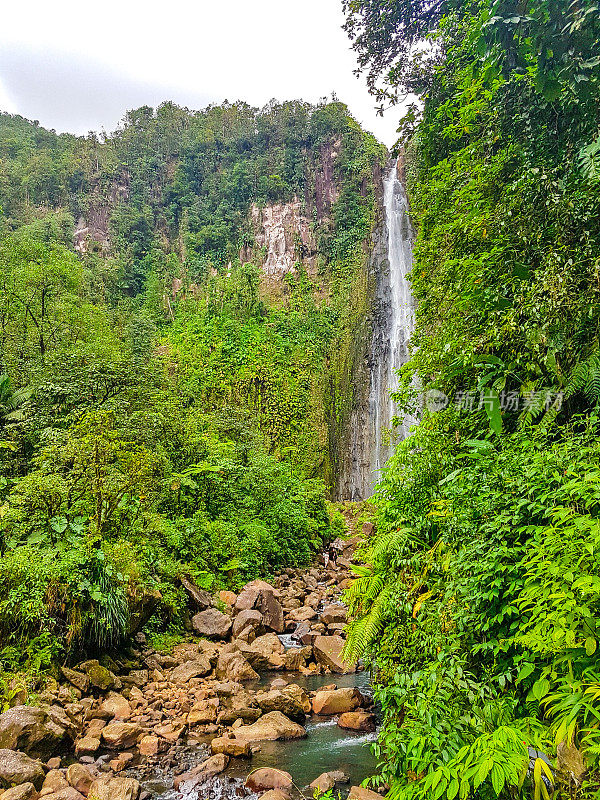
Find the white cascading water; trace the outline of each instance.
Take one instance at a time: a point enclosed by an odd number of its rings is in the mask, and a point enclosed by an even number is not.
[[[388,272],[381,284],[379,301],[386,323],[374,339],[378,339],[377,351],[373,355],[369,400],[372,481],[376,482],[380,478],[382,469],[393,451],[394,443],[406,437],[416,420],[411,417],[405,417],[390,431],[396,410],[391,394],[398,386],[397,372],[409,357],[408,342],[414,328],[414,306],[410,283],[407,277],[412,268],[412,251],[414,236],[410,221],[408,200],[405,189],[398,175],[398,164],[394,163],[384,183],[384,206],[387,235],[387,246]]]

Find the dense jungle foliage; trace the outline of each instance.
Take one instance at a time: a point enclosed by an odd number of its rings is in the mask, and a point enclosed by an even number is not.
[[[365,654],[373,666],[384,719],[378,750],[393,800],[455,798],[600,797],[600,412],[600,8],[596,0],[442,0],[437,3],[388,0],[347,0],[347,26],[374,91],[386,102],[412,90],[424,98],[403,120],[407,179],[417,235],[412,283],[418,305],[412,360],[405,366],[398,398],[401,413],[413,403],[414,385],[421,386],[426,400],[419,426],[391,458],[377,491],[378,532],[363,552],[366,564],[348,595],[355,617],[348,646],[353,655]]]
[[[338,101],[314,107],[295,101],[256,110],[240,102],[193,112],[170,104],[131,111],[113,136],[60,136],[22,118],[0,115],[0,664],[6,675],[19,670],[38,671],[86,652],[120,644],[154,608],[148,630],[182,627],[186,621],[186,597],[177,579],[184,573],[206,588],[238,585],[287,565],[307,563],[315,549],[337,533],[340,519],[326,505],[337,468],[336,438],[350,406],[356,318],[368,302],[365,249],[376,211],[373,185],[386,151],[350,117]],[[296,269],[265,287],[261,268],[265,253],[257,245],[250,209],[296,199],[308,219],[316,250],[309,261],[298,241]],[[332,162],[331,207],[318,207],[317,183],[325,156]]]

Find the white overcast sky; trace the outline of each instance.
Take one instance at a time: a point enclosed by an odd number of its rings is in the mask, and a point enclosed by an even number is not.
[[[212,102],[243,100],[260,107],[271,99],[303,99],[314,102],[335,92],[363,125],[389,146],[393,144],[401,110],[393,109],[382,118],[375,114],[373,98],[366,91],[364,78],[354,77],[355,59],[344,30],[341,0],[174,0],[158,4],[136,0],[33,0],[4,4],[0,34],[0,109],[22,115],[60,132],[86,133],[90,130],[113,130],[127,109],[146,104],[155,106],[165,99],[198,109]]]

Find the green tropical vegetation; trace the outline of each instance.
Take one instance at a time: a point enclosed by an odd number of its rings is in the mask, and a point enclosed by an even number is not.
[[[272,104],[261,111],[238,102],[192,112],[170,103],[130,111],[114,135],[79,137],[55,133],[17,116],[0,115],[0,662],[6,685],[12,674],[24,670],[32,674],[124,642],[143,620],[149,633],[181,631],[188,618],[186,595],[178,579],[184,574],[204,588],[237,587],[289,565],[303,565],[339,530],[339,515],[327,505],[339,466],[339,435],[353,402],[351,376],[357,351],[355,322],[369,302],[366,243],[376,215],[375,180],[386,150],[360,128],[343,104],[336,101],[314,106],[299,102]],[[261,209],[293,202],[305,219],[312,250],[299,241],[290,244],[295,269],[266,282],[261,270],[266,248],[256,240]],[[327,198],[315,188],[324,158],[332,175]]]
[[[423,409],[418,429],[398,447],[385,470],[376,495],[378,533],[363,547],[365,564],[347,596],[354,616],[347,649],[372,663],[384,721],[377,747],[391,799],[437,798],[598,797],[600,788],[600,670],[598,652],[600,616],[599,368],[600,162],[600,9],[596,1],[492,0],[425,2],[347,0],[347,26],[371,86],[385,105],[412,91],[424,99],[412,107],[400,126],[407,180],[417,237],[412,281],[417,307],[412,360],[403,368],[398,411],[413,408],[415,384],[428,396],[447,399],[443,410]]]

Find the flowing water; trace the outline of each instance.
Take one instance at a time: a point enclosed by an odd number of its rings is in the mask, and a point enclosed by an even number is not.
[[[414,236],[410,220],[408,200],[405,189],[398,175],[398,166],[395,162],[384,182],[384,205],[387,240],[387,273],[380,276],[377,295],[380,321],[379,331],[374,331],[369,406],[371,454],[371,481],[377,481],[383,467],[393,451],[394,442],[405,438],[416,420],[408,416],[400,420],[398,425],[391,430],[396,409],[391,394],[398,386],[397,370],[409,359],[408,342],[414,328],[414,306],[410,283],[407,277],[412,268],[412,251]]]

